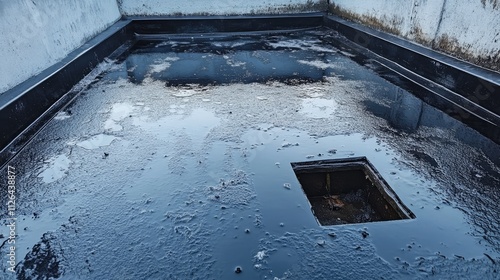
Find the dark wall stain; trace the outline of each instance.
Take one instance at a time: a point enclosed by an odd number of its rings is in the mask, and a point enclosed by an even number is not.
[[[277,7],[270,7],[266,10],[257,11],[257,14],[262,12],[267,13],[277,14],[286,13],[309,12],[323,12],[327,11],[328,7],[328,0],[323,0],[315,1],[309,0],[304,4],[290,4],[285,6]]]
[[[410,31],[410,36],[404,36],[399,28],[400,28],[401,22],[396,18],[391,19],[389,25],[384,21],[372,16],[359,15],[341,8],[337,5],[331,3],[328,11],[343,18],[357,22],[378,30],[400,36],[436,50],[477,65],[494,71],[500,72],[500,52],[492,50],[489,55],[475,55],[471,49],[471,46],[465,46],[460,44],[457,39],[446,34],[440,36],[433,39],[431,39],[424,35],[421,29],[418,25],[414,25]],[[495,9],[500,7],[500,0],[482,0],[483,5],[487,1],[491,3]]]
[[[327,11],[328,7],[328,0],[309,0],[305,3],[301,4],[275,5],[265,8],[250,11],[246,13],[229,12],[222,14],[226,16],[247,15],[253,15],[276,14],[298,13],[313,12],[323,12]],[[185,13],[179,12],[173,12],[165,15],[180,16],[201,16],[220,15],[220,13],[214,12]],[[153,11],[155,9],[150,9]]]
[[[428,39],[424,34],[420,26],[418,25],[413,25],[410,31],[411,38],[416,42],[423,45],[427,45],[429,44],[429,40]]]
[[[335,4],[330,4],[328,11],[332,13],[347,19],[352,20],[382,31],[401,36],[401,32],[398,28],[402,21],[395,17],[389,20],[391,24],[387,24],[377,18],[373,16],[360,15],[346,10],[341,8]]]
[[[483,7],[486,7],[486,3],[488,2],[492,5],[493,9],[499,9],[500,7],[500,0],[481,0],[481,2],[483,5]]]
[[[432,48],[472,63],[495,71],[500,72],[500,52],[496,52],[492,51],[490,55],[476,55],[472,54],[470,50],[470,46],[464,46],[459,43],[456,38],[448,36],[447,34],[443,34],[435,39],[432,43],[428,43]]]

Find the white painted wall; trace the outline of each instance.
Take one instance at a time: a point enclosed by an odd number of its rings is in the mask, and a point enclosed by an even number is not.
[[[319,11],[316,7],[321,3],[326,3],[326,0],[190,0],[186,1],[178,0],[118,0],[123,15],[139,15],[143,16],[150,15],[199,14],[224,15],[235,14],[268,14],[288,12],[300,12]]]
[[[5,91],[26,80],[59,61],[75,49],[111,25],[121,17],[116,0],[0,0],[0,93]]]
[[[472,0],[461,0],[455,1],[451,0],[447,0],[444,8],[443,19],[436,35],[439,36],[446,34],[452,38],[456,38],[461,45],[479,54],[494,55],[500,53],[500,0],[497,7],[493,9],[493,5],[498,0],[486,0],[484,7],[480,0],[470,1]]]
[[[353,13],[362,16],[374,17],[388,26],[392,26],[392,21],[395,19],[402,23],[397,27],[403,35],[407,35],[416,22],[426,33],[434,35],[436,27],[438,26],[439,18],[444,0],[374,0],[370,1],[356,0],[333,0],[332,3],[342,9]]]
[[[402,36],[411,40],[425,39],[431,45],[444,36],[448,36],[458,46],[473,56],[482,57],[492,56],[500,60],[500,1],[496,0],[373,0],[369,1],[363,0],[332,0],[331,3],[342,10],[361,16],[373,17],[388,26],[393,26],[394,18],[400,23],[396,26]],[[419,29],[421,33],[414,32]]]

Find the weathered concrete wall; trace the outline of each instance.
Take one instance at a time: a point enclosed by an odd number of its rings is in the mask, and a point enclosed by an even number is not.
[[[500,0],[408,0],[404,1],[398,0],[375,0],[371,1],[357,0],[331,0],[330,11],[340,16],[366,24],[372,27],[392,33],[406,38],[476,64],[500,72]]]
[[[219,0],[215,1],[199,0],[182,1],[176,0],[118,0],[122,14],[125,15],[139,15],[143,16],[150,15],[224,15],[247,14],[269,14],[286,13],[303,12],[326,11],[327,7],[327,0],[230,0]]]
[[[105,29],[121,17],[116,0],[19,0],[13,1],[1,0],[0,5],[0,61],[0,93],[11,88],[59,61],[72,51],[80,46],[85,42]]]

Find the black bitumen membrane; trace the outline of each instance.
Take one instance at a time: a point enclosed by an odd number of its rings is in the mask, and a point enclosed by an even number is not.
[[[219,279],[400,279],[447,278],[494,279],[498,277],[500,256],[500,212],[497,205],[500,198],[500,148],[491,138],[419,98],[419,87],[406,87],[408,81],[385,69],[367,53],[358,53],[340,33],[326,27],[297,24],[297,30],[217,34],[154,34],[137,38],[100,64],[74,88],[70,104],[62,103],[29,141],[19,142],[0,175],[2,181],[7,181],[7,171],[15,167],[17,279]],[[408,210],[411,219],[357,220],[355,224],[320,225],[291,163],[365,157]],[[0,228],[2,256],[8,254],[8,226]],[[8,224],[6,188],[1,188],[2,220]],[[332,208],[348,204],[351,198],[340,195],[333,200]],[[2,260],[2,274],[11,278],[7,262]]]

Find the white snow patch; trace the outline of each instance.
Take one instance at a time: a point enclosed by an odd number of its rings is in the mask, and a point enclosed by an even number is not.
[[[240,67],[246,65],[246,62],[238,61],[228,60],[226,63],[232,67]]]
[[[41,178],[44,183],[51,183],[56,181],[66,176],[68,170],[72,161],[67,157],[69,156],[62,154],[64,155],[59,155],[51,158],[45,161],[46,166],[44,170],[37,176]]]
[[[332,65],[323,61],[317,60],[314,61],[298,60],[299,63],[315,67],[321,69],[326,70],[324,69],[331,68],[332,66]]]
[[[67,119],[71,117],[67,112],[61,111],[63,112],[59,112],[54,118],[56,120],[63,120]]]
[[[173,95],[173,96],[182,98],[187,97],[193,96],[194,95],[198,93],[194,90],[190,89],[180,89],[176,92],[171,94]]]
[[[110,119],[114,120],[115,121],[120,121],[124,119],[130,115],[134,110],[134,106],[128,103],[118,103],[114,104],[111,110]]]
[[[306,89],[308,90],[304,92],[304,95],[311,98],[316,98],[324,96],[324,92],[325,92],[324,88],[318,87],[314,87],[312,86]]]
[[[334,100],[318,98],[313,99],[303,99],[302,104],[302,108],[300,112],[310,118],[316,119],[325,118],[329,118],[335,112],[338,105]]]
[[[243,42],[213,42],[212,45],[216,47],[224,47],[233,48],[245,45],[247,43]]]
[[[117,103],[113,105],[111,110],[109,119],[105,121],[104,125],[104,129],[108,131],[112,131],[114,132],[123,130],[123,126],[121,126],[118,122],[123,120],[127,117],[131,115],[134,110],[134,106],[130,104],[126,103]]]
[[[322,42],[319,40],[302,40],[294,39],[292,40],[287,40],[276,42],[270,42],[269,45],[274,48],[292,48],[305,50],[316,44],[318,44]]]
[[[171,66],[171,62],[173,62],[179,60],[179,58],[177,57],[167,57],[166,59],[160,60],[155,61],[155,64],[152,64],[150,67],[150,73],[160,73],[166,70]]]
[[[317,52],[330,53],[337,53],[339,50],[332,46],[326,47],[319,46],[315,45],[311,46],[310,45],[309,49]]]
[[[104,129],[110,131],[115,132],[123,130],[123,126],[122,126],[118,124],[114,121],[111,119],[109,119],[105,121],[104,125]]]
[[[118,137],[104,134],[100,134],[94,136],[87,140],[77,143],[76,145],[85,149],[90,150],[96,149],[101,147],[108,146]]]
[[[340,53],[348,57],[355,57],[355,55],[351,53],[344,51],[340,51]]]
[[[139,118],[133,118],[133,124],[150,133],[155,134],[164,139],[167,139],[173,135],[173,132],[182,132],[186,137],[186,141],[192,141],[192,147],[201,146],[204,140],[212,129],[220,125],[221,121],[214,113],[200,108],[192,110],[189,114],[185,114],[184,105],[171,105],[170,110],[174,111],[174,115],[165,116],[156,121],[152,122],[147,119]]]
[[[187,84],[187,85],[177,88],[173,88],[170,90],[174,91],[170,94],[173,96],[183,98],[185,102],[187,102],[190,100],[186,98],[194,95],[202,93],[209,89],[209,86],[201,87],[197,84]]]
[[[255,257],[258,261],[262,261],[266,255],[264,250],[262,251],[257,252],[257,255],[256,253]]]

